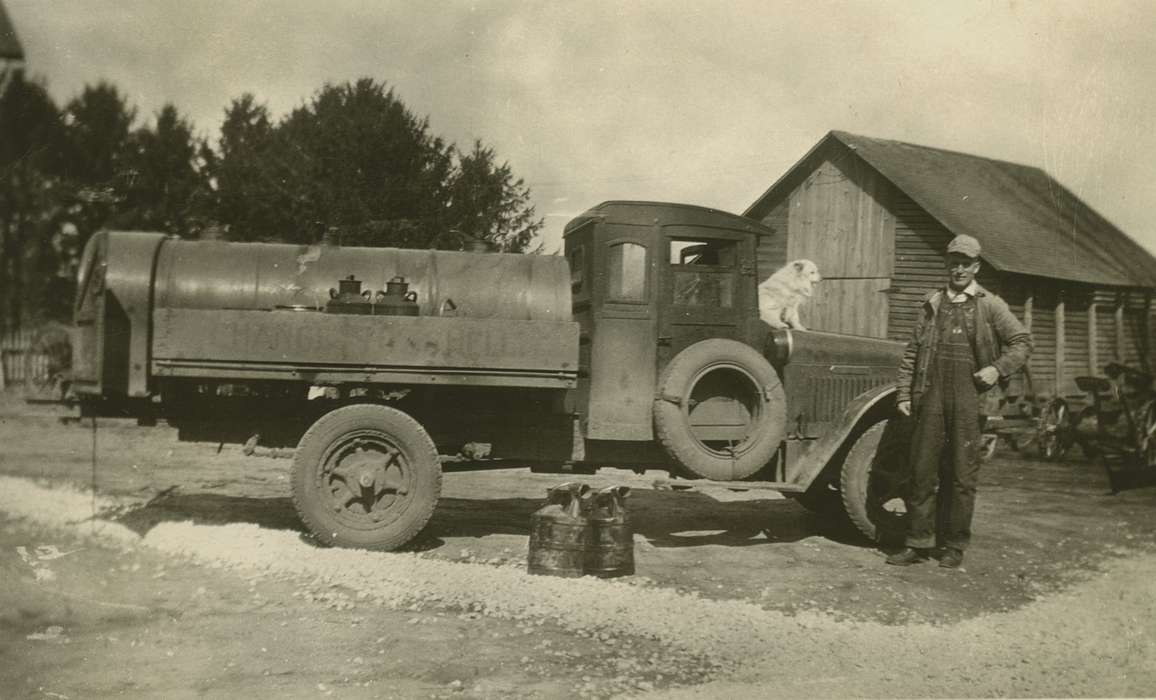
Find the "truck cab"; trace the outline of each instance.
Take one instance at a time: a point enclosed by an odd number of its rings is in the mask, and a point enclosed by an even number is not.
[[[903,462],[901,424],[891,420],[893,384],[903,344],[883,339],[813,331],[773,329],[759,319],[758,284],[787,260],[758,260],[760,237],[783,235],[749,219],[707,208],[671,203],[612,201],[598,205],[573,220],[565,229],[565,252],[570,267],[573,317],[580,327],[577,402],[590,461],[611,463],[626,457],[633,443],[640,461],[661,461],[683,476],[727,482],[757,480],[766,487],[799,496],[806,504],[826,509],[844,486],[864,490],[877,452],[886,455],[894,467]],[[897,521],[877,509],[882,501],[891,500],[902,485],[893,483],[878,486],[878,499],[856,494],[852,516],[864,532],[872,533],[877,523],[893,524]],[[786,245],[763,247],[786,251]]]
[[[564,233],[565,254],[570,265],[573,318],[579,325],[579,405],[585,406],[585,436],[592,440],[653,440],[652,402],[661,372],[680,351],[707,338],[726,338],[760,348],[769,331],[758,319],[755,250],[758,235],[771,235],[770,230],[751,220],[707,208],[679,204],[613,201],[597,205],[570,222]]]

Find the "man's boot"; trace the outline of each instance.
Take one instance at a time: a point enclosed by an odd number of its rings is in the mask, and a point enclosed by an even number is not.
[[[946,548],[939,560],[939,567],[952,569],[961,567],[963,559],[963,553],[960,549]]]
[[[910,547],[907,547],[902,550],[886,558],[886,563],[890,565],[904,566],[911,565],[923,562],[928,559],[928,555],[926,551]]]

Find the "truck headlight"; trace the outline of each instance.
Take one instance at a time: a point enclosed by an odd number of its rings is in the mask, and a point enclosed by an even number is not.
[[[775,366],[781,366],[787,363],[792,353],[793,347],[793,338],[790,329],[772,329],[768,337],[764,354],[771,363]]]

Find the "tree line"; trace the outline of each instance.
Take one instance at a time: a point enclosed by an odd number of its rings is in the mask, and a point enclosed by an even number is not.
[[[465,150],[432,133],[427,119],[417,117],[387,85],[369,78],[323,86],[306,102],[277,121],[253,94],[244,94],[229,103],[215,144],[197,136],[193,124],[170,103],[142,123],[126,96],[112,83],[91,84],[61,107],[54,102],[42,81],[26,79],[22,71],[0,72],[0,323],[0,330],[48,319],[70,318],[78,256],[91,234],[103,229],[159,231],[188,238],[314,243],[329,235],[348,245],[526,252],[542,225],[531,202],[529,189],[491,149],[477,140]]]

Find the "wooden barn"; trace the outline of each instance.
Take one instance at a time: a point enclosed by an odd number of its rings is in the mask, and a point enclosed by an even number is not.
[[[816,261],[824,278],[811,302],[802,310],[802,320],[809,328],[907,341],[924,294],[946,283],[942,254],[954,234],[970,234],[981,241],[983,249],[980,283],[1003,297],[1032,331],[1036,348],[1030,362],[1030,386],[1021,378],[1013,385],[1038,397],[1083,395],[1073,383],[1076,376],[1099,373],[1110,360],[1151,369],[1156,345],[1153,293],[1156,289],[1156,258],[1040,168],[922,146],[832,131],[744,212],[777,232],[760,243],[759,266],[765,276],[789,260],[807,258]]]

